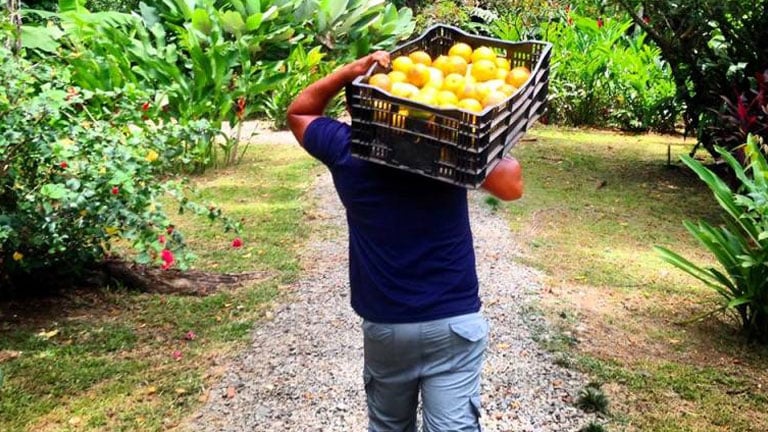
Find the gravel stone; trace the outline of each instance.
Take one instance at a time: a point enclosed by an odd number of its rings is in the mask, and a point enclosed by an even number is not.
[[[335,193],[329,173],[325,172],[318,178],[309,196],[318,200],[314,213],[317,228],[302,254],[302,279],[285,290],[284,302],[273,309],[270,319],[260,322],[253,332],[251,347],[235,357],[222,378],[209,392],[213,397],[180,429],[194,431],[240,432],[245,431],[292,431],[343,432],[367,430],[365,397],[362,380],[362,347],[361,320],[349,306],[346,224],[341,203]],[[555,356],[541,349],[531,336],[531,324],[538,328],[547,323],[526,312],[526,305],[535,304],[543,279],[541,273],[513,261],[520,252],[504,218],[483,202],[487,194],[474,190],[470,194],[470,215],[474,235],[483,312],[492,325],[482,382],[483,409],[481,423],[484,432],[517,432],[576,431],[596,418],[574,407],[576,396],[588,381],[587,377],[557,365]],[[226,398],[229,387],[238,389],[233,398]]]

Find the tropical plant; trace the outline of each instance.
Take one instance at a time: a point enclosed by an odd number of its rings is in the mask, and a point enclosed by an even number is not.
[[[287,108],[300,91],[317,79],[329,73],[336,64],[332,61],[326,62],[320,46],[315,47],[307,52],[302,45],[298,44],[293,50],[284,64],[286,74],[294,78],[288,80],[284,80],[273,90],[259,94],[256,103],[260,111],[272,122],[275,129],[284,129],[286,125],[286,116]]]
[[[631,33],[632,21],[610,18],[592,18],[569,12],[562,18],[540,23],[544,27],[536,33],[543,35],[554,44],[550,82],[549,121],[562,124],[618,127],[627,130],[641,130],[654,129],[664,131],[672,131],[679,112],[675,97],[675,90],[668,67],[660,58],[658,49],[646,43],[644,35]],[[523,31],[512,25],[507,26],[502,22],[491,25],[491,30],[500,37],[518,34]]]
[[[714,139],[719,146],[727,148],[735,148],[737,143],[744,143],[749,134],[761,136],[764,140],[768,139],[768,70],[756,74],[752,80],[750,88],[745,91],[734,90],[734,94],[727,96],[721,96],[724,103],[719,113],[720,123],[713,131]]]
[[[185,157],[181,149],[190,142],[210,140],[215,132],[205,120],[186,124],[159,121],[154,115],[160,111],[148,105],[149,94],[132,86],[110,91],[90,91],[71,85],[71,76],[67,68],[42,62],[33,64],[0,47],[0,116],[3,120],[0,124],[0,285],[4,294],[10,289],[22,290],[45,285],[60,278],[75,277],[110,254],[113,242],[118,241],[135,249],[132,258],[141,263],[184,268],[193,256],[186,249],[182,233],[176,230],[162,203],[165,196],[175,197],[182,209],[214,219],[222,218],[220,208],[198,204],[188,198],[192,190],[182,180],[168,175],[168,171]],[[237,224],[223,217],[225,230],[237,228]]]
[[[674,0],[612,0],[611,4],[619,5],[629,14],[636,25],[644,30],[661,51],[661,55],[670,66],[677,90],[677,96],[684,103],[686,128],[688,132],[697,135],[697,146],[702,145],[714,157],[720,157],[714,147],[718,144],[716,131],[721,122],[718,112],[722,102],[719,96],[732,94],[732,88],[744,93],[750,86],[744,79],[763,71],[768,63],[768,46],[764,43],[768,38],[768,0],[693,0],[682,2]],[[741,143],[729,143],[737,147]]]
[[[413,15],[409,8],[398,9],[394,4],[380,0],[301,0],[301,4],[295,16],[298,22],[306,32],[306,37],[321,44],[341,62],[359,57],[373,50],[390,48],[401,40],[410,36],[414,29]]]
[[[716,147],[717,152],[733,171],[742,185],[735,191],[729,185],[701,163],[689,156],[683,156],[683,162],[695,172],[713,192],[718,203],[725,212],[726,220],[723,226],[714,226],[702,220],[697,225],[689,221],[684,223],[689,232],[706,248],[712,253],[722,268],[704,267],[695,264],[664,247],[655,247],[662,259],[689,274],[717,292],[722,298],[721,305],[708,314],[733,310],[739,317],[743,331],[751,338],[768,343],[768,163],[764,154],[762,139],[750,134],[744,148],[747,164],[746,169],[726,148]]]

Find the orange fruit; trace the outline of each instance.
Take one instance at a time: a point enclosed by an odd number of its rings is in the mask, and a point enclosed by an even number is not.
[[[489,47],[485,46],[481,46],[473,50],[470,59],[472,63],[476,63],[480,60],[487,60],[491,61],[495,63],[497,57],[494,51]]]
[[[458,104],[458,108],[473,112],[478,113],[483,111],[483,107],[481,103],[477,100],[473,98],[466,98],[460,100]]]
[[[457,73],[463,75],[467,72],[468,63],[463,57],[456,55],[452,55],[448,57],[448,67],[449,73]]]
[[[390,93],[395,96],[403,98],[410,98],[419,93],[419,89],[412,84],[405,82],[396,82],[391,85]]]
[[[508,95],[498,90],[496,90],[491,92],[483,98],[482,102],[482,106],[485,107],[494,106],[502,102],[508,98]]]
[[[368,84],[379,88],[385,91],[389,91],[391,85],[391,81],[390,77],[386,74],[382,73],[378,73],[371,76],[368,81]]]
[[[431,87],[437,89],[442,88],[444,80],[444,75],[441,70],[434,67],[430,67],[428,68],[430,75],[428,82],[424,85],[427,87]]]
[[[443,107],[454,107],[458,105],[459,100],[455,93],[451,91],[446,90],[442,90],[437,93],[435,100],[438,106]]]
[[[474,50],[468,44],[459,42],[450,47],[449,52],[448,51],[449,56],[458,56],[463,58],[467,62],[471,61],[471,57]]]
[[[407,56],[413,61],[414,65],[419,63],[428,66],[432,66],[432,59],[430,55],[426,52],[422,50],[418,50],[411,53]]]
[[[492,61],[487,59],[481,59],[477,61],[472,63],[471,74],[474,78],[481,82],[489,80],[496,78],[497,68],[496,64]]]
[[[501,57],[496,57],[495,62],[498,68],[501,69],[508,71],[511,70],[510,62],[505,58]]]
[[[390,79],[391,83],[400,82],[405,82],[407,81],[407,77],[405,73],[401,71],[399,71],[393,70],[387,74]]]
[[[429,67],[421,63],[417,63],[412,66],[406,73],[407,81],[414,85],[418,87],[423,87],[430,79],[430,74]]]
[[[450,91],[456,94],[460,92],[465,84],[465,80],[463,75],[456,73],[449,73],[444,79],[442,88],[445,90]]]
[[[461,99],[471,98],[474,99],[478,99],[477,84],[466,79],[464,85],[456,95]]]
[[[432,66],[442,71],[444,75],[448,75],[451,72],[449,68],[449,57],[446,55],[440,55],[432,62]]]
[[[507,74],[506,82],[518,88],[522,87],[522,85],[526,83],[530,77],[531,73],[527,67],[523,66],[519,66],[511,69],[508,75]]]
[[[518,89],[510,84],[506,84],[506,83],[504,84],[498,88],[498,90],[510,96],[515,93],[515,91]]]
[[[476,92],[474,98],[479,101],[483,101],[485,97],[495,90],[493,87],[486,82],[481,82],[476,85]]]
[[[406,56],[397,56],[392,62],[392,69],[396,71],[400,71],[407,74],[408,72],[414,64],[413,60]]]

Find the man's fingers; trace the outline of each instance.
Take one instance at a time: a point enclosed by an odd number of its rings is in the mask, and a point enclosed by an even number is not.
[[[381,66],[386,68],[389,67],[390,61],[390,56],[388,52],[384,51],[377,51],[372,54],[372,58],[381,65]]]

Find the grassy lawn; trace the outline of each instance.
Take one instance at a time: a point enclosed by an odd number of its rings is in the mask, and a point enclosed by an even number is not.
[[[679,155],[689,152],[693,144],[677,137],[646,135],[621,135],[607,132],[566,130],[540,126],[529,134],[537,140],[524,142],[512,152],[523,164],[526,183],[526,196],[518,202],[501,205],[521,245],[518,260],[545,271],[547,282],[539,313],[545,313],[558,332],[541,339],[567,363],[590,374],[609,395],[613,415],[606,429],[634,431],[768,431],[768,394],[766,390],[765,349],[749,346],[739,337],[734,321],[725,316],[689,322],[712,307],[717,297],[690,277],[663,262],[652,250],[653,245],[664,245],[699,263],[713,263],[712,259],[681,226],[684,219],[719,221],[719,208],[706,186],[677,162]],[[672,166],[667,165],[667,150],[671,152]]]
[[[0,310],[0,366],[4,379],[0,392],[0,431],[64,431],[69,430],[148,431],[169,429],[208,397],[207,385],[213,382],[228,358],[245,346],[255,322],[267,315],[271,303],[298,274],[297,251],[308,227],[303,222],[307,204],[304,194],[318,166],[297,146],[260,145],[252,148],[243,163],[236,168],[212,172],[196,180],[201,189],[200,202],[214,202],[232,216],[243,219],[243,248],[233,249],[231,243],[233,237],[205,220],[185,217],[178,225],[199,258],[195,268],[222,272],[265,271],[272,277],[235,289],[228,289],[207,297],[149,294],[117,289],[77,290],[63,297],[2,304]]]

